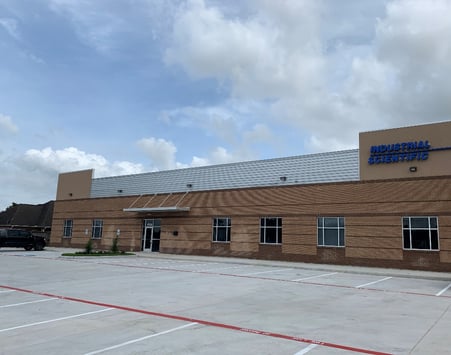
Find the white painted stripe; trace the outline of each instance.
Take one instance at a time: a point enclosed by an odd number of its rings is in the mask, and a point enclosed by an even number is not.
[[[440,296],[449,289],[451,288],[451,284],[450,284],[445,288],[441,290],[441,291],[436,294],[436,296]]]
[[[58,298],[45,298],[47,299],[42,299],[33,301],[18,303],[14,304],[4,305],[0,306],[0,308],[6,308],[11,307],[24,305],[36,303],[43,302],[52,301],[50,300],[55,300]]]
[[[0,333],[12,330],[24,328],[38,325],[45,324],[58,321],[75,318],[98,313],[107,311],[112,310],[115,308],[108,308],[100,310],[91,312],[90,312],[59,318],[33,323],[23,325],[9,328],[1,329],[0,328]]]
[[[237,266],[225,267],[215,268],[211,268],[202,270],[202,271],[209,272],[220,272],[224,270],[234,269],[238,269],[243,268],[250,267],[250,265],[241,265]]]
[[[92,355],[119,348],[128,345],[145,340],[150,338],[155,337],[166,334],[192,326],[197,324],[199,324],[194,322],[194,323],[185,324],[185,325],[174,328],[161,332],[153,334],[143,337],[132,340],[119,344],[105,348],[91,352],[84,354],[87,355]]]
[[[371,282],[360,285],[359,286],[355,286],[355,288],[360,288],[375,284],[392,278],[393,277],[387,277],[385,278]]]
[[[290,268],[284,268],[286,269],[270,270],[271,271],[256,272],[244,274],[241,276],[246,276],[253,275],[269,273],[280,272],[289,270],[293,270]]]
[[[5,293],[16,292],[16,290],[2,290],[4,291],[0,291],[0,293]]]
[[[302,355],[307,353],[311,350],[318,346],[318,344],[310,344],[309,346],[301,350],[294,355]]]
[[[328,273],[312,276],[298,279],[290,280],[293,281],[300,281],[312,279],[321,277],[326,276],[334,275],[338,273],[336,272],[331,272],[333,273]]]

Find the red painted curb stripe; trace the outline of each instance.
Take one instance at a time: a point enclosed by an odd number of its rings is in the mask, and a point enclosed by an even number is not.
[[[203,325],[226,329],[249,333],[271,337],[317,345],[354,352],[375,355],[392,355],[388,353],[381,352],[349,346],[326,342],[319,341],[277,333],[263,331],[254,329],[244,328],[237,326],[226,324],[208,321],[181,316],[156,312],[140,309],[93,301],[77,298],[58,295],[42,292],[25,289],[3,285],[0,285],[1,288],[53,298],[87,304],[110,308],[131,312],[144,314],[159,317],[183,321],[190,322],[195,322]]]

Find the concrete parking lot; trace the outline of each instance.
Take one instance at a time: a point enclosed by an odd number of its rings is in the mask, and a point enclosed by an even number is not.
[[[451,354],[450,330],[451,326],[451,274],[266,261],[138,253],[134,256],[112,257],[61,257],[64,249],[48,248],[42,252],[0,249],[0,354],[9,354],[297,354]]]

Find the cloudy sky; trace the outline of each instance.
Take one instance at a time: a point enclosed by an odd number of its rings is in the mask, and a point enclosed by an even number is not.
[[[58,172],[95,168],[95,177],[135,173],[356,148],[358,144],[358,132],[451,119],[451,0],[71,0],[0,0],[0,211],[13,203],[43,203],[55,198]]]

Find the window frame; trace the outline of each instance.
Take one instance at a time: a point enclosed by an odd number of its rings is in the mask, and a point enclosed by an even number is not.
[[[282,217],[272,217],[266,216],[268,217],[260,217],[260,244],[269,245],[282,245],[282,233],[283,221]],[[268,231],[275,231],[275,238],[276,242],[268,242]],[[270,225],[268,227],[267,221],[275,218],[276,222],[274,226]]]
[[[231,241],[231,218],[229,217],[213,217],[212,220],[212,242],[217,243],[230,243]],[[220,231],[223,231],[221,230],[225,230],[225,234],[226,240],[218,240],[218,236],[220,235]],[[219,220],[225,221],[225,222],[224,226],[219,224]]]
[[[103,230],[103,220],[101,219],[93,219],[92,224],[91,239],[100,239],[102,238]],[[100,232],[97,232],[98,231]]]
[[[436,216],[404,216],[401,218],[402,238],[402,244],[403,250],[410,251],[431,251],[433,252],[440,251],[439,221],[439,218]],[[414,248],[412,240],[412,231],[428,231],[429,243],[429,248]],[[427,218],[428,222],[428,227],[412,227],[412,219],[424,219]],[[405,236],[405,232],[409,232],[409,247],[406,247]],[[434,231],[436,235],[436,248],[432,248],[433,244],[432,235]],[[435,227],[431,227],[431,219],[435,219]],[[408,227],[405,227],[404,224],[405,219],[408,219]]]
[[[345,242],[346,238],[346,225],[344,216],[317,216],[317,246],[320,247],[345,248],[346,244]],[[336,244],[325,244],[325,234],[326,230],[330,231],[331,230],[336,232]],[[335,219],[337,223],[336,222],[336,226],[326,226],[325,219]],[[320,244],[320,238],[323,241]],[[341,238],[342,240],[342,244],[340,244]]]
[[[63,238],[70,238],[72,237],[73,229],[73,219],[65,219],[63,223]],[[70,222],[70,225],[68,225],[68,222]]]

